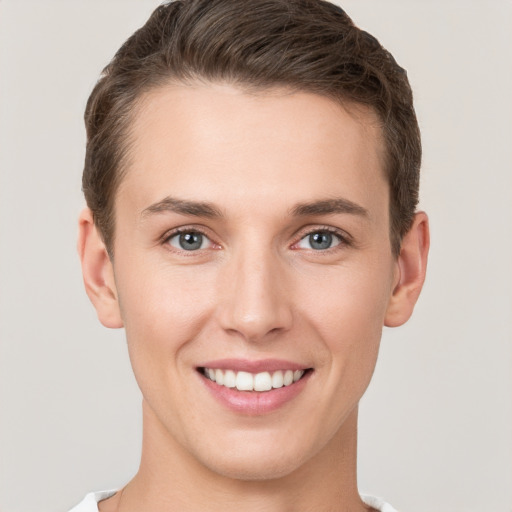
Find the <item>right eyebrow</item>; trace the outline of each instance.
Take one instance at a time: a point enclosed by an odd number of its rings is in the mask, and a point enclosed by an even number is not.
[[[168,196],[163,199],[151,205],[143,210],[140,217],[146,217],[155,214],[166,212],[172,212],[184,215],[209,218],[220,218],[224,216],[222,212],[214,205],[208,202],[200,202],[196,201],[179,199]]]

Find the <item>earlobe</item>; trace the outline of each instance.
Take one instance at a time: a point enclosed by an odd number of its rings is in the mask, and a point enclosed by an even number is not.
[[[101,236],[93,220],[92,212],[87,208],[82,211],[79,218],[78,251],[81,262],[84,285],[88,296],[95,308],[100,322],[105,326],[111,328],[118,328],[123,327],[118,298],[114,277],[113,266]]]
[[[403,239],[400,254],[397,261],[398,269],[398,281],[391,295],[386,313],[384,324],[389,327],[395,327],[404,324],[411,316],[415,305],[421,291],[425,278],[430,240],[428,218],[424,212],[418,212],[415,216],[412,227]]]

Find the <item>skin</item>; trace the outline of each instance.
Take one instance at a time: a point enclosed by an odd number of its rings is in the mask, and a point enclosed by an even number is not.
[[[87,208],[80,217],[79,247],[86,289],[104,326],[125,328],[132,366],[143,395],[144,436],[141,466],[136,476],[119,494],[100,503],[100,510],[190,511],[205,510],[239,511],[241,502],[247,511],[368,511],[358,496],[356,477],[357,408],[374,370],[383,325],[399,326],[410,317],[424,280],[428,248],[428,223],[425,213],[418,213],[398,258],[393,257],[389,237],[389,188],[382,167],[384,149],[379,124],[373,111],[354,105],[345,108],[322,96],[276,89],[255,94],[224,84],[171,85],[149,92],[142,100],[133,125],[129,167],[117,193],[114,258],[111,262]],[[276,358],[293,361],[313,370],[300,394],[275,411],[257,416],[231,411],[212,398],[196,368],[203,362],[225,358],[261,359]],[[204,233],[202,248],[193,252],[181,249],[175,228]],[[208,203],[221,217],[174,211],[175,200]],[[331,248],[313,248],[309,234],[333,232]],[[297,206],[321,202],[322,208],[303,208],[298,216]]]

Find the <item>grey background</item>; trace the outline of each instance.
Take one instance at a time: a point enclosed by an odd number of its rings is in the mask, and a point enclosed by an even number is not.
[[[512,4],[509,0],[467,1],[348,0],[342,4],[358,24],[376,35],[406,69],[414,88],[424,143],[422,205],[431,218],[432,246],[427,283],[412,320],[402,328],[385,331],[379,362],[373,382],[361,405],[359,480],[361,491],[382,495],[402,512],[512,511],[512,149]],[[140,395],[131,374],[122,332],[103,329],[84,293],[75,245],[77,216],[83,204],[79,185],[85,140],[82,117],[86,99],[101,69],[128,35],[143,22],[158,2],[151,0],[98,1],[0,0],[0,512],[66,511],[89,491],[121,486],[137,469],[140,447]]]

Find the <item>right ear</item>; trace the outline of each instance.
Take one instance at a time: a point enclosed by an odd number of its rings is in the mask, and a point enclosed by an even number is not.
[[[95,308],[100,322],[105,326],[111,328],[123,328],[123,323],[120,310],[118,296],[114,278],[113,266],[102,238],[94,222],[92,213],[89,208],[84,208],[79,217],[79,228],[77,248],[81,262],[84,285],[88,296]]]

